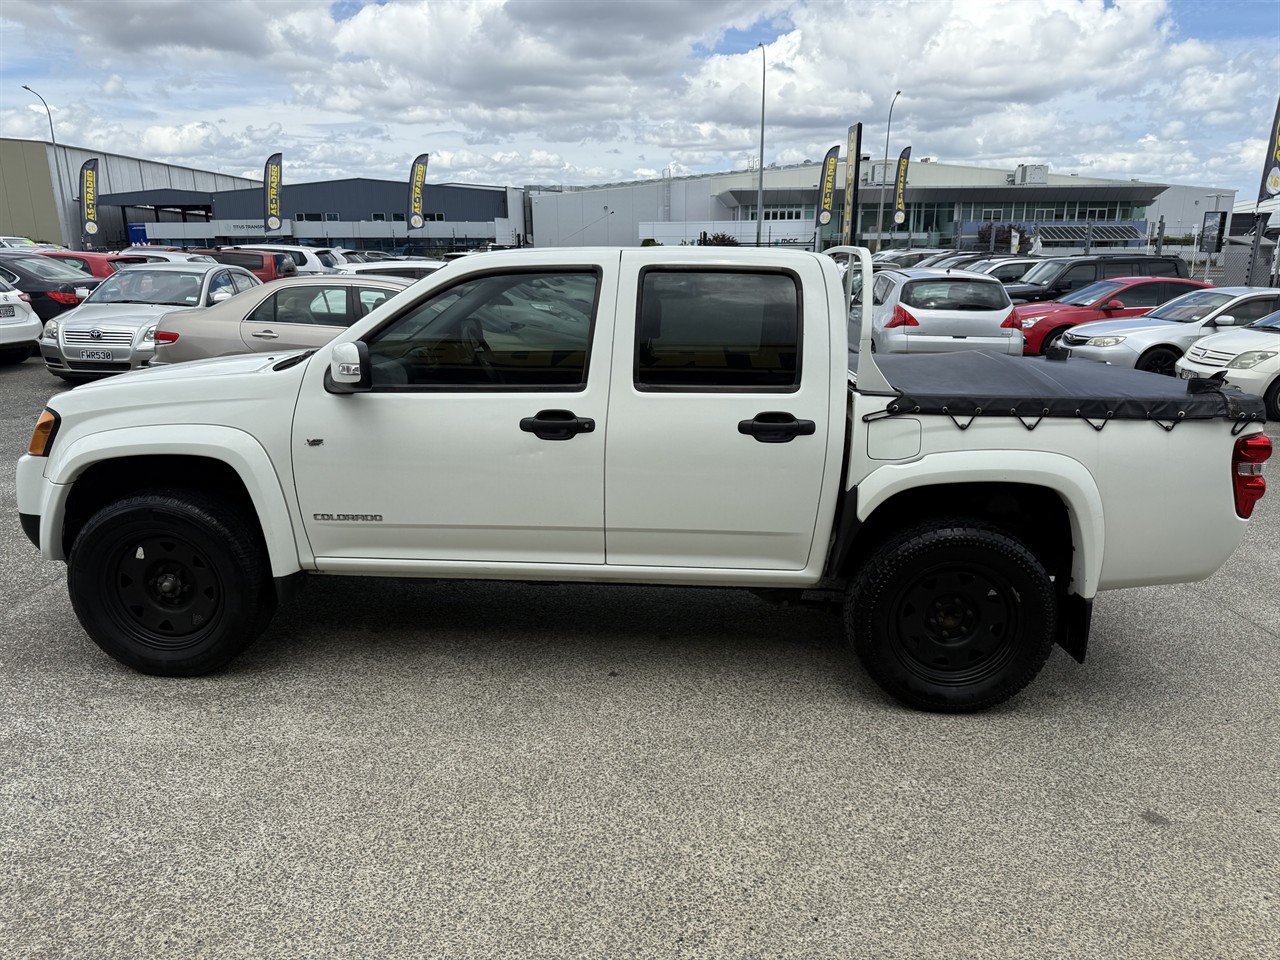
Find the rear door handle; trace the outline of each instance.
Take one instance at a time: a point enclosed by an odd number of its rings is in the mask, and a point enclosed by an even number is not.
[[[279,335],[269,331],[259,331],[251,333],[251,336],[261,339],[278,339]]]
[[[532,433],[540,439],[547,440],[568,440],[580,433],[589,433],[595,430],[595,420],[588,418],[579,418],[572,411],[551,409],[539,411],[535,416],[520,419],[520,431]]]
[[[752,420],[743,420],[738,423],[738,433],[753,436],[759,443],[787,443],[797,436],[813,435],[816,430],[815,422],[810,420],[797,420],[792,414],[785,412],[768,411],[759,413]]]

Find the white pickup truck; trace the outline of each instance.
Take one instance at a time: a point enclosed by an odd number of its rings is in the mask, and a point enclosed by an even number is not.
[[[660,247],[522,250],[465,258],[404,290],[316,352],[232,357],[140,371],[55,396],[41,417],[16,476],[21,525],[45,557],[67,560],[71,600],[85,630],[108,654],[145,673],[192,676],[224,667],[268,625],[279,595],[307,574],[740,587],[777,599],[842,603],[849,640],[873,677],[902,702],[933,711],[973,711],[1009,698],[1034,678],[1056,643],[1083,660],[1093,598],[1102,589],[1198,580],[1212,574],[1236,548],[1265,483],[1261,467],[1270,454],[1261,401],[1211,381],[1183,381],[1088,363],[965,352],[890,357],[870,351],[866,313],[860,350],[848,341],[850,295],[833,256],[791,251]],[[867,251],[845,247],[835,253],[870,287]]]

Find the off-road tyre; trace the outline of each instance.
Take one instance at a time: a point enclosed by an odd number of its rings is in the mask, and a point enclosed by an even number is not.
[[[886,541],[864,561],[847,590],[844,614],[847,638],[873,679],[888,693],[908,706],[929,711],[955,713],[981,710],[1003,702],[1023,689],[1039,672],[1050,654],[1058,626],[1058,605],[1054,584],[1042,563],[1020,540],[996,526],[970,519],[952,518],[928,521]]]
[[[111,503],[93,514],[76,536],[68,558],[68,585],[74,611],[92,640],[111,657],[143,673],[170,676],[195,676],[219,670],[240,654],[265,628],[275,610],[275,597],[265,546],[258,528],[226,501],[198,491],[155,488]]]

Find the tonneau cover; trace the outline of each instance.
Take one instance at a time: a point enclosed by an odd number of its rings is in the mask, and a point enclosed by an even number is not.
[[[1185,380],[1081,359],[1057,360],[1044,357],[1018,357],[978,351],[960,351],[949,353],[910,355],[876,354],[875,361],[900,397],[889,405],[885,415],[944,414],[954,417],[1011,416],[1034,420],[1047,417],[1077,417],[1095,421],[1138,419],[1173,423],[1189,419],[1216,419],[1250,422],[1266,420],[1263,399],[1211,380]],[[850,368],[856,364],[856,353],[850,353]]]

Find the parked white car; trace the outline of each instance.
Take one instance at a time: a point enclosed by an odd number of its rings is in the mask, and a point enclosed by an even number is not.
[[[41,336],[42,322],[31,306],[29,295],[18,290],[4,280],[0,278],[0,364],[21,363],[29,357],[35,343]]]
[[[388,276],[402,277],[416,280],[429,275],[447,265],[448,261],[429,259],[402,259],[363,263],[341,263],[337,269],[340,274]]]
[[[1178,376],[1185,378],[1207,378],[1224,372],[1226,382],[1244,392],[1264,397],[1268,419],[1280,422],[1280,310],[1244,328],[1206,337],[1196,343],[1176,365]]]
[[[333,263],[326,263],[319,254],[317,249],[298,245],[284,244],[243,244],[225,249],[261,250],[288,254],[295,262],[298,274],[329,274],[335,272],[335,267]]]
[[[216,262],[213,258],[205,254],[165,250],[141,246],[132,246],[118,252],[122,255],[146,257],[146,262],[153,263],[212,263]]]
[[[1218,287],[1193,291],[1171,300],[1140,317],[1083,323],[1067,331],[1061,341],[1075,357],[1173,376],[1177,360],[1197,341],[1226,327],[1244,326],[1280,308],[1280,289],[1260,287]]]
[[[960,270],[909,268],[877,271],[872,287],[872,344],[875,351],[890,353],[930,353],[982,349],[1019,357],[1023,352],[1023,335],[1011,301],[1001,281],[989,276]],[[853,310],[850,319],[850,342],[855,344],[860,335],[859,310]]]

